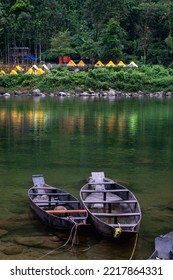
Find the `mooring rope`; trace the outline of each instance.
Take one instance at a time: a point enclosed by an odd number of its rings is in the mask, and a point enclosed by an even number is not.
[[[70,219],[74,224],[72,228],[71,229],[69,236],[67,240],[63,245],[52,250],[47,253],[39,258],[40,259],[41,259],[50,254],[56,251],[57,250],[62,249],[60,248],[65,248],[69,243],[71,240],[71,246],[69,247],[68,248],[69,251],[74,245],[78,245],[79,244],[78,231],[78,226],[81,224],[76,223],[71,216],[70,218],[69,216]]]
[[[132,253],[129,259],[130,260],[132,260],[133,257],[136,249],[138,238],[139,234],[137,233],[136,233],[135,242],[133,248]]]

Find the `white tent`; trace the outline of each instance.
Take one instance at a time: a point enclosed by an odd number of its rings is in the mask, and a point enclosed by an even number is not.
[[[138,65],[133,61],[131,61],[128,65],[128,67],[133,68],[138,67]]]

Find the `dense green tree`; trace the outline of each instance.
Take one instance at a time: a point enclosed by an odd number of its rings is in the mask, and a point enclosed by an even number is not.
[[[111,18],[103,31],[101,43],[102,48],[101,49],[101,57],[102,57],[107,60],[113,59],[114,60],[118,60],[122,58],[123,43],[123,39],[125,35],[125,33],[123,29],[120,26],[119,22],[112,18],[112,20]]]
[[[59,56],[63,56],[69,54],[71,54],[75,52],[73,48],[71,47],[70,38],[70,33],[67,31],[63,32],[60,32],[53,37],[52,36],[51,43],[51,50],[49,51],[56,53],[58,57]]]
[[[76,51],[76,57],[88,58],[93,62],[98,58],[107,60],[115,54],[117,59],[121,58],[125,60],[129,60],[133,58],[144,63],[161,63],[167,65],[172,64],[173,54],[173,0],[109,0],[105,1],[101,0],[12,0],[0,0],[0,57],[4,62],[8,63],[9,59],[9,48],[16,46],[20,47],[25,46],[30,48],[32,54],[40,60],[42,59],[42,54],[50,53],[52,42],[61,35],[68,32],[70,48]],[[59,53],[69,54],[69,45],[63,50],[55,53]],[[60,45],[63,45],[63,41]]]

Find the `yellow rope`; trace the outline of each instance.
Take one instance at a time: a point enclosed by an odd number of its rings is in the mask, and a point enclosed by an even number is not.
[[[119,237],[122,231],[122,229],[119,223],[118,224],[118,228],[115,228],[114,234],[114,238],[115,238]]]
[[[132,253],[129,260],[132,260],[133,257],[135,252],[138,239],[138,235],[139,235],[137,232],[134,245]]]

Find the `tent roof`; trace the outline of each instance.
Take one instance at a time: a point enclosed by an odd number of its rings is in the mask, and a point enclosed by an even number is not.
[[[40,68],[38,68],[37,72],[36,70],[36,75],[41,75],[45,73],[44,70],[43,70]]]
[[[11,70],[10,74],[16,75],[18,73],[14,70],[15,69]]]
[[[22,71],[22,69],[18,64],[15,68],[19,71]]]
[[[23,60],[27,60],[30,59],[34,61],[36,61],[36,58],[34,56],[28,55],[29,56],[25,56],[23,59]]]
[[[133,67],[131,68],[135,67],[138,67],[138,65],[133,61],[131,61],[128,65],[128,67]]]
[[[70,60],[67,64],[67,66],[76,66],[75,62],[72,60]]]
[[[122,61],[118,61],[120,62],[116,65],[118,66],[127,67],[125,63]]]
[[[115,67],[116,66],[111,59],[106,65],[106,66],[110,66]]]
[[[37,64],[36,66],[35,64],[31,67],[34,68],[36,70],[38,70]]]
[[[32,68],[29,68],[26,73],[27,74],[34,74],[34,72]]]
[[[0,73],[0,75],[6,75],[6,74],[4,70],[1,70]]]
[[[42,67],[43,68],[46,70],[50,70],[49,69],[46,65],[47,64],[43,64]]]
[[[104,66],[104,65],[100,60],[96,62],[98,63],[95,64],[96,67]]]
[[[83,67],[87,65],[82,61],[84,60],[80,60],[77,65],[78,66],[80,66]]]

